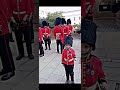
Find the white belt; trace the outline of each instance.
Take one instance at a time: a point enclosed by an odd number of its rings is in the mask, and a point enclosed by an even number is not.
[[[73,58],[68,60],[69,59],[64,58],[64,60],[69,62],[73,61]]]
[[[84,3],[87,5],[91,3],[89,2]]]
[[[47,33],[42,33],[45,34],[49,34]]]
[[[19,12],[13,11],[14,14],[25,14],[26,12],[27,11],[23,11]]]
[[[56,33],[56,35],[60,35],[62,33]]]

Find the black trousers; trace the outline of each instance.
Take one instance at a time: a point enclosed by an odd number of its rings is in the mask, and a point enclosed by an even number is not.
[[[2,62],[3,70],[2,68],[3,72],[7,73],[8,72],[14,72],[15,71],[15,67],[12,54],[9,44],[9,34],[7,35],[0,36],[0,54]]]
[[[42,47],[43,42],[39,42],[39,43],[40,55],[44,55],[44,54],[43,45]]]
[[[61,49],[61,53],[62,53],[63,47],[62,41],[60,40],[56,40],[57,47],[57,51],[59,54],[59,45]]]
[[[24,55],[24,51],[23,40],[22,41],[23,37],[23,35],[26,43],[27,51],[28,55],[32,54],[32,50],[31,39],[31,33],[30,28],[32,27],[28,26],[24,26],[26,27],[19,27],[19,29],[18,30],[14,30],[17,43],[17,44],[19,55],[22,54],[20,55]]]
[[[64,66],[66,73],[66,79],[69,80],[69,76],[71,76],[71,81],[74,81],[74,75],[73,68],[74,70],[74,65],[68,65],[64,64]]]
[[[44,38],[45,46],[46,50],[47,48],[47,44],[50,50],[51,39],[50,36],[49,38]]]
[[[31,22],[30,20],[31,26],[31,39],[34,40],[34,34],[33,23],[33,16]]]

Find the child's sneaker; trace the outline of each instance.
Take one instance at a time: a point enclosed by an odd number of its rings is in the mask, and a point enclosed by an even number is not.
[[[70,84],[74,84],[74,81],[70,81]]]
[[[66,80],[65,84],[69,84],[69,80]]]

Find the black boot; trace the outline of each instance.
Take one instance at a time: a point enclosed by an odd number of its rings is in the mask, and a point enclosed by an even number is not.
[[[29,54],[28,56],[30,59],[34,59],[34,58],[33,54]]]
[[[9,72],[5,74],[1,77],[1,80],[7,80],[14,76],[15,74],[15,72]]]
[[[16,60],[21,60],[24,56],[24,54],[20,54],[17,58],[16,56]]]

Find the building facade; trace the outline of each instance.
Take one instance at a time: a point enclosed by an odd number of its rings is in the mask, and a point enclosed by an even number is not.
[[[64,16],[66,20],[69,19],[71,19],[71,24],[73,25],[77,24],[81,24],[81,10],[73,10],[75,11],[71,11],[63,12],[63,16]]]

